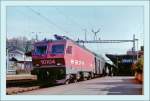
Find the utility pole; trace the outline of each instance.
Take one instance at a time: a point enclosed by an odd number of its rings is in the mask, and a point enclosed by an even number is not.
[[[36,32],[36,41],[38,41],[38,36]]]
[[[138,39],[135,38],[135,33],[133,36],[133,51],[132,49],[133,53],[137,54],[136,55],[136,59],[138,60]],[[135,47],[136,42],[137,40],[137,53],[136,51],[136,47],[135,49],[136,45]]]
[[[133,36],[133,47],[132,51],[135,52],[135,33]]]
[[[87,34],[87,29],[83,29],[85,33],[85,41],[87,41],[87,37],[86,32]]]
[[[33,32],[31,33],[36,34],[35,37],[35,41],[38,41],[38,33],[37,32]],[[40,32],[39,31],[39,33],[40,33]]]

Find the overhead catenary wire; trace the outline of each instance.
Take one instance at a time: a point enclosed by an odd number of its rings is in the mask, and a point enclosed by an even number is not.
[[[77,25],[77,28],[78,26],[81,30],[83,26],[81,25],[73,19],[74,18],[69,15],[65,15],[61,10],[56,7],[57,12],[62,15],[69,21],[75,25]]]
[[[57,24],[52,21],[46,17],[46,16],[39,12],[30,7],[28,7],[29,9],[37,15],[39,16],[51,25],[53,25],[58,29],[66,33],[67,33],[69,32],[65,30]]]
[[[78,27],[80,30],[84,31],[85,36],[84,37],[86,41],[87,35],[87,29],[82,23],[82,25],[77,21],[76,20],[73,16],[67,14],[67,15],[63,13],[63,11],[56,7],[55,9],[56,9],[58,13],[65,17],[66,20],[74,25],[77,25],[74,27]]]
[[[75,27],[79,27],[78,28],[83,30],[85,34],[85,38],[84,36],[86,42],[87,38],[87,31],[86,27],[82,25],[77,22],[76,21],[72,16],[64,14],[60,9],[56,7],[55,9],[56,9],[58,13],[65,17],[67,20],[68,21],[71,23],[72,23],[77,26]],[[95,35],[101,30],[99,29],[98,28],[98,32],[93,32],[95,33],[94,37],[98,38],[97,37],[97,35]],[[98,45],[98,43],[96,47],[98,48],[97,50],[99,50],[99,49]],[[87,22],[89,23],[88,20]],[[92,31],[94,31],[93,29]],[[91,25],[91,24],[90,23],[90,25]],[[84,45],[84,44],[83,43],[83,45]]]
[[[27,21],[24,23],[25,27],[23,27],[27,29],[23,29],[25,30],[22,32],[27,33],[26,32],[31,34],[32,33],[36,33],[37,36],[37,32],[35,32],[31,31],[31,26],[30,28],[31,23],[32,22],[28,21],[32,19],[33,21],[33,18],[27,14],[25,13],[27,12],[22,11],[24,10],[19,9],[18,8],[16,12],[20,12],[18,13],[22,14],[22,16],[26,19],[23,19]],[[26,5],[25,8],[27,8]],[[39,33],[41,33],[40,31]],[[40,25],[40,24],[39,23],[39,25]],[[27,35],[28,34],[26,34],[26,35]],[[35,39],[36,39],[36,38],[35,37]]]

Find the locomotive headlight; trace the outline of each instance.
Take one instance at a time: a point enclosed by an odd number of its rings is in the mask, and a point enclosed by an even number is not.
[[[60,63],[55,64],[58,66],[63,65]]]
[[[68,74],[66,77],[66,79],[70,79],[70,75]]]
[[[37,68],[39,65],[40,64],[36,64]]]

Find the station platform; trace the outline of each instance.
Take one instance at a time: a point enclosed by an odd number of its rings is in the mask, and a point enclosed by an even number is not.
[[[6,78],[7,81],[16,80],[28,80],[26,79],[30,80],[28,79],[32,80],[36,80],[37,79],[36,75],[26,74],[20,74],[16,75],[7,75]]]

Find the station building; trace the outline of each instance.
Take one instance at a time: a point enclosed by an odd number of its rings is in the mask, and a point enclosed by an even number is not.
[[[7,66],[5,67],[7,67],[6,71],[7,69],[7,74],[11,74],[22,73],[30,73],[30,72],[32,68],[32,61],[31,57],[26,56],[24,52],[20,50],[16,49],[12,50],[9,50],[7,53]]]
[[[107,57],[113,62],[115,66],[112,68],[112,71],[113,75],[118,76],[130,76],[134,75],[134,72],[132,66],[137,60],[139,58],[144,55],[144,48],[142,45],[141,50],[137,51],[128,51],[126,52],[128,53],[119,55],[113,54],[106,54]]]

